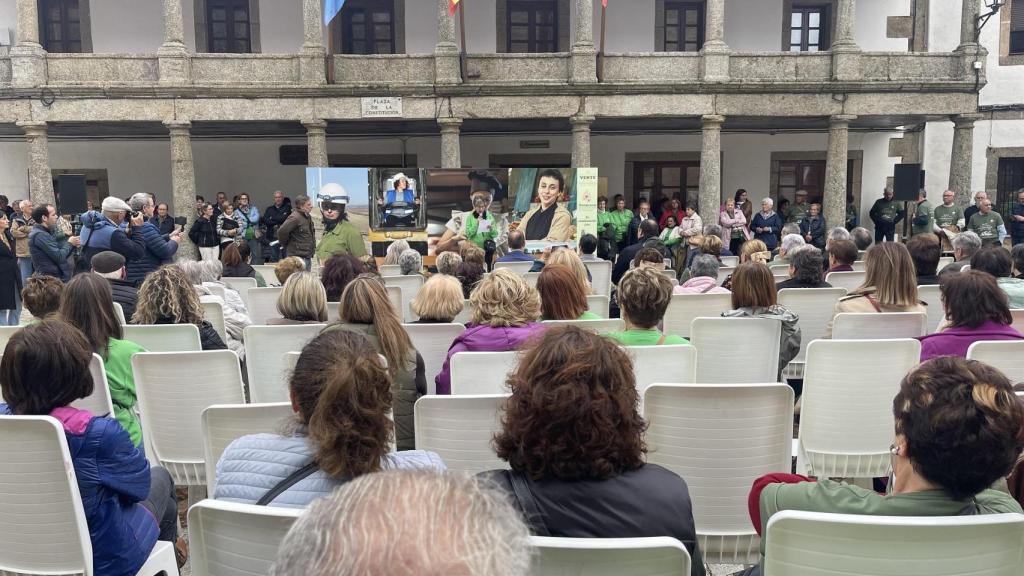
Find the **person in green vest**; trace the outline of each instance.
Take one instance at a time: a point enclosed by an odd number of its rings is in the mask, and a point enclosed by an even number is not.
[[[673,284],[661,271],[649,266],[641,266],[625,273],[619,281],[617,291],[620,314],[625,324],[625,331],[609,333],[608,336],[625,346],[636,346],[690,344],[687,340],[677,335],[664,334],[658,329],[658,325],[662,320],[672,297]]]
[[[349,254],[358,258],[366,255],[366,249],[362,234],[358,228],[348,220],[346,209],[349,198],[346,191],[340,187],[328,189],[326,185],[317,196],[323,216],[324,232],[321,240],[316,249],[316,254],[321,263],[325,261],[335,254]]]
[[[1006,228],[1001,215],[992,210],[992,201],[986,198],[981,201],[979,207],[979,211],[972,216],[967,226],[967,230],[973,231],[981,238],[983,245],[1001,245],[1007,234]]]
[[[893,242],[897,224],[905,218],[905,212],[902,203],[893,199],[894,194],[892,187],[886,187],[883,192],[883,197],[876,201],[870,211],[869,215],[875,226],[875,242],[880,244],[883,240]]]
[[[809,214],[811,205],[807,201],[808,193],[804,190],[797,190],[795,194],[795,201],[793,205],[789,207],[789,211],[787,215],[786,223],[801,223]]]
[[[922,188],[919,192],[915,208],[915,215],[912,221],[912,235],[927,234],[933,233],[934,225],[933,209],[930,203],[927,199],[927,194],[926,190]]]
[[[626,234],[634,216],[632,211],[625,208],[625,201],[623,195],[617,194],[614,198],[614,209],[607,213],[606,221],[612,223],[615,229],[615,239],[620,252],[627,244]]]

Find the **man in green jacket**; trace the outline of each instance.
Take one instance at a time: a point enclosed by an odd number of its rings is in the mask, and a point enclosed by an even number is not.
[[[1001,245],[1007,233],[1003,220],[1000,214],[992,210],[992,201],[986,198],[981,201],[978,212],[973,215],[967,225],[967,229],[973,231],[981,238],[983,245]]]
[[[348,196],[344,195],[332,195],[328,192],[322,191],[319,196],[321,211],[323,215],[324,234],[316,250],[317,259],[322,263],[335,254],[349,254],[358,258],[367,254],[362,234],[359,229],[348,220],[346,211]]]
[[[810,205],[807,201],[808,193],[804,190],[797,190],[795,194],[795,203],[790,207],[786,217],[786,223],[800,223],[809,215],[810,209]]]
[[[917,202],[915,208],[915,215],[912,221],[912,235],[925,234],[929,234],[933,233],[934,223],[933,210],[931,205],[927,198],[927,192],[922,188],[919,192]]]

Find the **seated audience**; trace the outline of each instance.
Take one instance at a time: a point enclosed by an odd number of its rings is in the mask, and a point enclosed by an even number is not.
[[[486,483],[470,476],[411,471],[390,471],[361,476],[312,505],[296,522],[283,541],[272,575],[277,576],[414,576],[450,574],[481,576],[526,576],[532,572],[527,528],[506,497]],[[430,545],[421,545],[425,535],[429,535]]]
[[[747,262],[739,265],[733,275],[732,290],[732,310],[721,313],[722,317],[760,318],[780,320],[781,324],[779,355],[779,382],[783,382],[781,375],[783,369],[798,354],[801,343],[801,332],[798,322],[800,317],[777,302],[777,292],[772,273],[767,266],[759,262]],[[813,269],[818,273],[817,263],[821,258],[815,253],[813,257]],[[801,251],[793,251],[792,256],[796,259]],[[807,258],[808,264],[812,258]]]
[[[872,246],[867,252],[865,264],[866,271],[864,284],[840,299],[836,304],[833,319],[827,323],[824,338],[832,338],[834,315],[845,312],[862,313],[911,312],[927,312],[926,307],[917,297],[916,276],[909,252],[902,243],[892,242],[885,242]]]
[[[850,240],[834,240],[829,242],[827,249],[828,255],[828,272],[849,272],[854,271],[852,266],[858,255],[858,250],[855,244]]]
[[[136,324],[194,324],[199,330],[202,350],[215,350],[228,348],[211,324],[204,319],[204,312],[198,295],[186,276],[177,266],[165,265],[148,275],[139,289],[138,298],[135,312],[131,320]]]
[[[294,273],[306,270],[305,265],[302,259],[295,256],[284,258],[278,261],[274,269],[274,273],[279,283],[283,286],[289,276]]]
[[[245,327],[249,326],[251,322],[241,297],[238,292],[219,281],[220,276],[221,264],[220,260],[211,260],[197,261],[186,259],[180,259],[173,264],[182,271],[192,284],[200,298],[200,303],[213,302],[221,306],[223,313],[228,347],[243,359],[245,351],[243,341]],[[223,297],[212,291],[218,288],[223,291]]]
[[[631,263],[637,252],[644,248],[648,240],[653,239],[658,240],[660,231],[656,221],[648,219],[641,222],[639,228],[639,240],[627,246],[621,250],[617,259],[613,267],[612,276],[612,283],[618,285],[619,281],[628,270]],[[664,258],[672,258],[667,248],[663,250]],[[694,234],[700,233],[699,227],[692,230]],[[677,230],[681,229],[677,226]]]
[[[973,231],[964,231],[954,237],[951,241],[954,253],[954,261],[943,268],[940,274],[943,278],[947,274],[958,272],[966,265],[970,265],[971,258],[981,249],[982,242],[979,236]]]
[[[123,256],[114,251],[105,251],[94,255],[90,262],[93,272],[103,278],[109,283],[112,293],[113,301],[121,306],[124,315],[127,320],[132,317],[137,299],[137,287],[126,280],[125,260]]]
[[[340,301],[340,322],[329,325],[324,331],[346,330],[362,334],[387,361],[387,370],[392,380],[393,412],[396,429],[396,444],[398,450],[410,450],[414,448],[413,406],[418,398],[427,393],[423,359],[402,327],[400,317],[392,307],[381,278],[372,274],[362,274],[347,285]]]
[[[43,320],[58,312],[61,298],[64,288],[64,283],[56,277],[47,275],[33,274],[24,283],[21,295],[24,308],[38,321]]]
[[[824,250],[823,251],[823,260],[822,264],[823,268],[826,272],[832,271],[830,261],[830,251],[831,247],[835,242],[842,241],[851,241],[852,244],[850,233],[847,229],[841,226],[837,226],[829,230],[827,236]],[[852,262],[856,260],[857,252],[854,244],[854,258],[850,262],[852,272]]]
[[[416,323],[451,323],[462,312],[464,305],[462,287],[459,281],[455,277],[443,274],[436,274],[427,279],[427,280],[410,303],[412,311],[419,317]]]
[[[636,253],[630,268],[635,268],[643,266],[650,267],[658,271],[665,271],[665,259],[663,253],[659,250],[655,248],[645,248]]]
[[[559,264],[552,264],[544,267],[537,279],[537,290],[540,295],[542,318],[546,320],[594,320],[602,318],[597,314],[589,311],[587,299],[589,287],[581,282],[580,278],[569,267]]]
[[[230,245],[225,248],[221,256],[221,260],[223,267],[222,276],[230,278],[241,278],[248,277],[257,280],[257,287],[266,287],[266,281],[251,265],[251,250],[248,244],[244,242],[238,242]]]
[[[771,258],[771,252],[769,252],[764,242],[755,239],[746,242],[741,246],[739,258],[740,263],[751,261],[759,262],[767,264]],[[732,273],[721,284],[722,288],[731,289]]]
[[[303,271],[292,275],[288,278],[276,303],[277,310],[282,316],[278,318],[271,318],[266,321],[266,325],[285,325],[325,323],[328,319],[328,313],[326,291],[323,285],[314,273]]]
[[[923,363],[906,375],[893,402],[895,421],[895,439],[891,448],[893,477],[888,494],[881,494],[871,489],[827,479],[815,480],[791,474],[771,474],[757,479],[748,498],[753,527],[762,535],[771,517],[778,512],[788,510],[880,516],[951,516],[1008,513],[1021,514],[1021,507],[1007,492],[989,488],[1005,477],[1019,457],[1024,440],[1024,406],[1015,396],[1010,382],[998,371],[984,364],[953,357],[941,357]]]
[[[459,266],[463,262],[460,253],[449,251],[436,255],[435,263],[438,273],[453,276],[455,276]]]
[[[367,271],[362,261],[348,253],[339,253],[328,258],[321,268],[321,281],[325,289],[328,302],[338,302],[344,289],[352,279]]]
[[[244,436],[232,442],[225,450],[217,464],[216,477],[212,498],[250,504],[259,503],[276,507],[304,508],[315,500],[329,495],[338,487],[360,476],[390,469],[423,468],[443,471],[445,466],[436,453],[423,451],[389,452],[394,426],[388,414],[393,405],[392,382],[389,371],[380,360],[376,346],[357,332],[346,330],[324,330],[304,347],[289,381],[289,391],[296,417],[279,433],[263,433]],[[309,473],[268,502],[260,502],[286,478],[312,464]]]
[[[541,268],[545,265],[564,265],[571,269],[585,285],[587,288],[587,294],[593,294],[591,283],[592,278],[590,272],[579,255],[575,252],[571,250],[561,249],[556,249],[546,255],[540,264]],[[539,271],[540,269],[535,265],[531,271]]]
[[[871,232],[865,228],[861,227],[855,227],[850,232],[851,238],[855,244],[859,252],[858,259],[866,252],[873,242],[873,236]]]
[[[789,264],[789,255],[793,250],[806,245],[804,238],[798,233],[793,233],[783,236],[780,246],[778,255],[775,256],[771,262],[773,264]]]
[[[713,256],[720,262],[724,251],[724,246],[719,236],[715,235],[705,235],[700,238],[700,244],[690,249],[687,255],[687,263],[686,268],[688,269],[693,260],[696,256],[701,254]],[[687,270],[683,270],[683,281],[689,279]]]
[[[776,288],[779,290],[789,288],[830,288],[831,284],[824,281],[821,266],[822,259],[821,250],[809,244],[792,250],[789,254],[789,274],[790,278],[777,284]]]
[[[908,250],[916,272],[916,282],[917,286],[939,284],[937,273],[938,266],[941,255],[941,246],[937,236],[931,233],[914,235],[905,243]]]
[[[592,234],[588,234],[584,234],[579,238],[578,248],[581,260],[585,262],[590,261],[602,261],[596,254],[598,246],[598,238]]]
[[[394,241],[387,247],[383,265],[400,265],[400,259],[401,253],[410,248],[409,242],[403,239],[399,239]]]
[[[71,402],[92,395],[94,383],[89,370],[93,349],[80,331],[61,320],[50,319],[22,328],[11,337],[0,363],[0,392],[6,404],[0,404],[0,415],[51,416],[60,422],[65,432],[92,545],[92,569],[96,575],[135,574],[147,560],[157,540],[174,542],[179,568],[187,560],[187,544],[177,536],[177,508],[173,481],[165,469],[153,468],[118,421],[71,407]]]
[[[670,536],[684,543],[693,560],[690,575],[704,575],[704,568],[697,542],[692,507],[685,482],[673,472],[654,464],[645,463],[644,420],[637,411],[638,397],[632,362],[627,351],[593,332],[572,325],[550,328],[541,338],[526,349],[515,371],[507,379],[512,394],[506,401],[501,431],[494,438],[495,453],[512,469],[484,472],[518,507],[533,532],[558,537],[593,538],[616,538]],[[627,272],[623,282],[644,269]],[[523,492],[529,492],[532,502],[523,501]]]
[[[1012,325],[1013,320],[1006,295],[999,287],[991,275],[979,270],[972,269],[947,277],[941,285],[942,298],[947,326],[943,331],[920,337],[922,343],[921,360],[925,361],[938,356],[949,355],[965,357],[969,346],[977,341],[994,340],[1019,340],[1024,338]]]
[[[662,273],[648,267],[640,267],[627,272],[620,281],[617,292],[621,318],[625,324],[625,331],[606,334],[611,338],[626,346],[689,344],[686,339],[674,334],[663,334],[658,327],[662,320],[671,300],[673,287],[672,282]]]
[[[141,447],[142,431],[134,410],[137,400],[131,357],[138,352],[146,352],[142,346],[124,339],[122,325],[115,315],[110,288],[106,280],[94,274],[78,274],[68,282],[61,297],[60,314],[61,319],[79,329],[87,339],[91,349],[103,359],[115,418],[128,433],[134,445]],[[98,255],[93,258],[93,266]]]
[[[680,285],[673,288],[673,294],[729,293],[729,290],[718,286],[718,276],[720,265],[719,259],[707,254],[701,254],[694,257],[688,270],[690,278]]]
[[[1024,279],[1024,243],[1014,245],[1011,251],[1011,256],[1013,263],[1014,278]]]
[[[532,262],[536,259],[532,255],[525,253],[526,241],[524,232],[519,230],[513,230],[508,233],[507,237],[508,249],[508,253],[498,258],[496,262]],[[595,250],[596,248],[596,240],[595,242]]]
[[[537,321],[541,311],[540,294],[518,274],[508,269],[497,269],[483,279],[469,297],[472,313],[471,321],[466,330],[456,338],[450,347],[441,371],[435,378],[436,394],[451,394],[450,364],[453,354],[466,351],[484,351],[499,352],[516,350],[522,347],[524,343],[544,330],[544,326]]]
[[[416,250],[411,248],[402,252],[399,257],[400,275],[411,275],[422,274],[422,255]]]
[[[1011,277],[1013,263],[1009,252],[1000,245],[982,247],[970,260],[971,270],[978,270],[989,274],[995,277],[998,285],[1007,295],[1010,309],[1019,309],[1024,308],[1024,280]]]

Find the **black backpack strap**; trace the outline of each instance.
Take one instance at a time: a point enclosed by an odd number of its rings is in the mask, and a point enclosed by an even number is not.
[[[533,533],[537,536],[550,536],[550,533],[539,510],[537,503],[525,478],[520,472],[510,470],[507,472],[516,498]]]
[[[309,476],[318,470],[320,465],[314,460],[295,471],[275,485],[256,502],[256,505],[262,506],[266,506],[274,500],[281,494],[303,479]]]

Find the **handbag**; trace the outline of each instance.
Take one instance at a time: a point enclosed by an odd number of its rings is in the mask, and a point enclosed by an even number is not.
[[[267,506],[281,494],[308,476],[319,470],[319,466],[315,459],[309,463],[295,471],[291,474],[276,484],[257,501],[255,505],[262,506]],[[347,482],[348,478],[344,478],[341,483]]]
[[[507,471],[514,494],[523,512],[532,533],[537,536],[549,536],[551,535],[540,512],[536,501],[523,474],[516,471]]]

